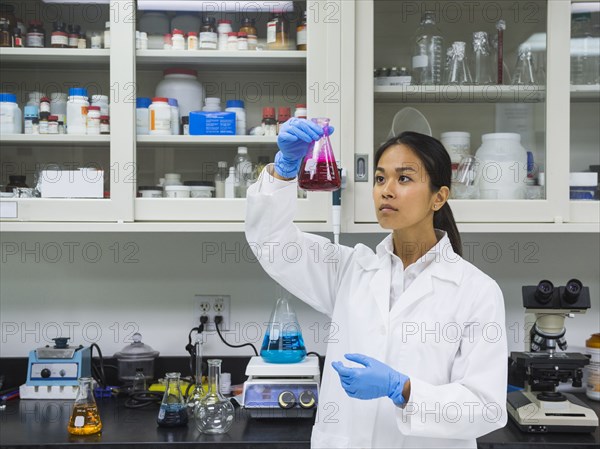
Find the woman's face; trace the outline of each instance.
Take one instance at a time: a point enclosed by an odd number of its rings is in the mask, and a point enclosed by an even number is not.
[[[409,146],[398,144],[387,148],[382,155],[376,168],[373,192],[374,203],[379,224],[385,229],[406,229],[422,225],[427,225],[431,226],[434,207],[439,209],[447,198],[444,194],[444,187],[438,192],[432,193],[430,189],[430,178],[421,161]]]

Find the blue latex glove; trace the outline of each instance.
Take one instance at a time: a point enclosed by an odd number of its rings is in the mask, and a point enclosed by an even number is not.
[[[405,384],[410,378],[402,373],[396,371],[389,366],[373,358],[360,354],[346,354],[345,358],[365,366],[365,368],[351,368],[344,366],[341,362],[337,361],[332,363],[333,368],[338,372],[343,387],[347,394],[351,397],[359,399],[373,399],[387,396],[398,406],[402,406],[405,402],[402,392]]]
[[[277,144],[280,151],[275,155],[275,171],[281,176],[287,178],[292,178],[296,176],[301,164],[302,160],[306,154],[312,142],[320,139],[323,135],[324,131],[320,126],[309,120],[295,118],[291,118],[281,126],[277,140]],[[328,132],[330,136],[333,131],[333,127],[329,126]]]

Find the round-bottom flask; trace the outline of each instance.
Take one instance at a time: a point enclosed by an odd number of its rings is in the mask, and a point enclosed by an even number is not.
[[[234,416],[234,408],[230,401],[223,396],[220,392],[220,383],[221,363],[221,359],[210,359],[208,362],[209,375],[208,382],[208,392],[201,400],[196,409],[195,416],[197,427],[202,433],[211,434],[220,434],[228,432],[233,424]]]

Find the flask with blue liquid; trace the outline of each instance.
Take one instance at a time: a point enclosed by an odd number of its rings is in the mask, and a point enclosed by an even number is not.
[[[294,363],[301,362],[306,356],[306,350],[300,327],[294,310],[285,298],[278,299],[271,316],[261,349],[260,355],[266,362],[273,363]]]

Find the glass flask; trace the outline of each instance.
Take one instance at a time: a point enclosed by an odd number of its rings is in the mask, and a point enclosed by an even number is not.
[[[472,84],[472,80],[468,65],[467,64],[465,53],[466,49],[466,42],[457,41],[452,44],[451,50],[450,48],[447,55],[450,58],[448,62],[448,70],[446,76],[446,82],[450,85],[467,85]]]
[[[441,32],[436,23],[435,18],[435,13],[432,11],[425,11],[422,17],[420,25],[417,30],[414,40],[415,45],[412,60],[412,83],[419,85],[438,85],[442,83],[443,55],[444,39]]]
[[[195,383],[190,392],[187,399],[188,416],[193,417],[197,408],[205,394],[202,384],[202,344],[199,336],[195,345]]]
[[[78,393],[72,410],[67,429],[70,434],[77,435],[91,435],[100,432],[102,428],[102,424],[97,405],[94,398],[93,391],[93,378],[89,377],[83,377],[78,379],[79,385]]]
[[[600,48],[600,36],[594,36],[591,19],[591,14],[587,12],[585,13],[577,13],[572,15],[571,40],[571,84],[580,85],[599,84]]]
[[[285,298],[279,298],[277,302],[271,316],[261,349],[260,355],[266,362],[275,363],[294,363],[302,361],[306,356],[306,350],[301,330],[294,310]]]
[[[228,432],[233,424],[234,416],[234,408],[230,401],[223,396],[220,392],[220,385],[221,363],[221,359],[210,359],[208,362],[208,392],[201,400],[196,409],[195,416],[197,428],[203,433],[210,434],[220,434]]]
[[[180,373],[176,372],[166,373],[166,385],[157,420],[158,425],[164,427],[175,427],[187,425],[188,417],[187,408],[180,389]]]
[[[474,67],[473,80],[475,85],[484,85],[493,84],[492,77],[492,57],[488,42],[488,34],[484,31],[473,32],[473,60]]]
[[[536,84],[533,57],[530,45],[522,44],[519,49],[519,53],[514,75],[513,76],[513,85],[532,85]]]
[[[317,141],[312,142],[309,147],[307,154],[302,162],[299,174],[299,187],[305,190],[312,191],[334,191],[339,189],[341,185],[341,181],[331,144],[329,137],[329,118],[313,118],[312,121],[320,126],[324,129],[324,135]]]

